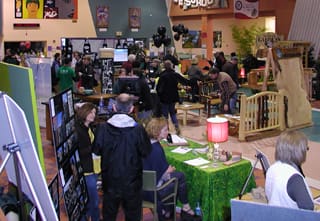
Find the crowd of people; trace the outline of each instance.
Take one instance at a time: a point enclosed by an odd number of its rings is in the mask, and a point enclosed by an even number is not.
[[[156,183],[160,186],[174,176],[178,181],[178,199],[182,205],[182,212],[193,216],[194,212],[188,200],[187,184],[185,176],[181,171],[176,171],[175,166],[168,163],[160,141],[167,138],[169,131],[169,115],[178,135],[180,131],[175,109],[175,105],[179,100],[179,85],[187,85],[191,87],[192,95],[192,101],[196,102],[199,85],[205,79],[217,82],[222,102],[221,110],[225,113],[235,113],[236,92],[239,87],[237,63],[238,59],[234,53],[229,62],[224,57],[224,53],[219,53],[206,74],[198,66],[198,60],[194,58],[191,66],[187,72],[188,77],[183,76],[175,71],[176,62],[173,55],[167,56],[165,60],[146,58],[142,61],[138,61],[134,55],[130,55],[128,61],[123,64],[113,86],[113,92],[118,95],[112,105],[112,116],[105,121],[93,127],[97,112],[97,107],[91,103],[85,103],[76,110],[76,122],[75,127],[79,143],[79,155],[85,178],[89,201],[86,207],[86,215],[92,221],[100,219],[100,213],[104,220],[116,220],[120,204],[123,209],[127,220],[137,221],[141,220],[141,211],[142,200],[152,201],[153,196],[142,190],[142,180],[143,170],[151,170],[156,171]],[[301,132],[289,131],[281,134],[276,144],[275,158],[276,162],[268,169],[266,177],[266,194],[269,204],[273,205],[313,210],[313,203],[311,194],[305,180],[301,165],[305,161],[308,148],[307,139]],[[74,61],[64,57],[61,65],[61,55],[56,53],[52,64],[51,73],[54,80],[53,86],[58,86],[59,90],[64,90],[71,87],[76,81],[79,87],[91,89],[97,85],[90,56],[83,56],[78,52],[74,52]],[[171,217],[175,210],[168,208],[162,204],[161,199],[174,188],[170,185],[158,193],[158,219],[163,220]],[[99,197],[97,189],[97,180],[101,172],[103,196],[103,207],[101,212],[99,208]],[[10,51],[8,50],[4,61],[9,63],[18,64]],[[101,164],[97,167],[93,158],[96,154],[101,157]]]

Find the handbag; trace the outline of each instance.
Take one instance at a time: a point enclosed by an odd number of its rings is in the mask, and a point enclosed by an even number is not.
[[[180,213],[181,221],[202,221],[202,216],[192,215],[191,215],[188,213],[182,210],[181,211],[181,215]]]

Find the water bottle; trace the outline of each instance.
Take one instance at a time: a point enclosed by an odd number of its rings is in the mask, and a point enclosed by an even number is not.
[[[102,95],[100,98],[99,105],[99,109],[98,107],[100,114],[103,110],[104,106],[104,101]]]
[[[200,204],[201,203],[197,202],[195,210],[195,215],[198,216],[202,216],[202,211],[200,205]]]

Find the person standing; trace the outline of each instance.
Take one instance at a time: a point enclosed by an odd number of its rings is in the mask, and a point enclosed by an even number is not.
[[[73,88],[73,81],[77,81],[79,79],[77,79],[74,71],[71,67],[71,59],[67,58],[64,58],[63,62],[63,66],[59,68],[57,75],[58,83],[59,87],[59,91],[63,91],[69,88]]]
[[[57,74],[58,74],[59,69],[61,66],[61,54],[59,53],[55,53],[53,63],[52,61],[51,70],[51,78],[52,92],[58,92],[57,88],[56,88],[58,84]]]
[[[211,68],[208,73],[210,79],[218,82],[220,92],[220,96],[222,103],[222,112],[231,114],[236,112],[236,104],[237,94],[236,96],[237,87],[233,80],[232,79],[228,74],[224,72],[220,72],[219,69],[215,68]]]
[[[230,75],[230,76],[237,86],[238,89],[239,87],[239,82],[238,75],[239,71],[238,66],[238,58],[236,56],[232,56],[230,61],[227,61],[222,67],[222,72],[224,72]]]
[[[203,77],[200,69],[198,66],[198,60],[197,58],[193,58],[191,62],[191,65],[188,70],[187,73],[188,74],[191,86],[192,103],[193,102],[197,102],[198,100],[199,92],[199,88],[198,81],[201,81]]]
[[[100,171],[95,171],[94,168],[92,145],[94,138],[94,134],[91,125],[94,122],[97,110],[96,106],[91,103],[84,103],[76,112],[76,119],[75,130],[78,138],[79,152],[80,163],[82,167],[85,179],[87,189],[88,197],[88,202],[86,206],[86,216],[91,218],[91,221],[99,221],[100,217],[99,204],[99,198],[97,188],[97,173]]]
[[[301,166],[306,160],[306,156],[308,149],[308,139],[302,132],[296,131],[284,131],[279,137],[276,143],[275,158],[276,162],[270,166],[266,174],[266,181],[265,186],[266,196],[268,200],[268,204],[290,208],[313,210],[314,206],[312,195],[302,171]]]
[[[106,123],[97,126],[96,133],[95,132],[94,151],[96,154],[101,156],[101,166],[103,197],[103,220],[107,221],[115,221],[117,216],[118,210],[121,203],[127,221],[141,221],[142,189],[142,176],[143,164],[142,159],[148,155],[151,151],[151,144],[147,134],[143,126],[137,123],[130,115],[134,110],[133,100],[129,94],[124,94],[117,95],[116,102],[112,105],[115,113]]]
[[[86,89],[92,89],[96,86],[98,85],[98,84],[95,78],[95,73],[94,68],[92,63],[91,58],[89,55],[85,55],[82,60],[82,64],[81,68],[77,69],[78,72],[80,77],[81,82],[81,86],[85,88]]]
[[[179,100],[178,87],[178,83],[185,85],[189,84],[189,80],[177,73],[173,70],[173,65],[171,61],[170,60],[166,60],[165,62],[164,60],[164,66],[165,70],[160,74],[160,77],[156,88],[160,101],[162,114],[168,119],[170,113],[170,117],[175,127],[177,135],[178,134],[180,134],[180,130],[176,114],[175,105]]]
[[[163,117],[158,118],[152,118],[148,123],[146,127],[147,132],[152,144],[152,150],[150,154],[143,160],[143,166],[144,170],[149,170],[156,171],[156,176],[157,186],[159,187],[172,178],[175,177],[178,179],[178,199],[182,204],[182,212],[188,213],[190,215],[194,215],[194,212],[191,208],[188,202],[187,186],[184,173],[177,171],[174,166],[168,164],[162,145],[161,146],[160,141],[167,138],[168,134],[168,121]],[[157,211],[158,212],[159,220],[163,220],[172,216],[172,208],[166,208],[161,204],[161,200],[169,194],[173,192],[174,185],[173,183],[158,192],[159,199]],[[146,191],[144,194],[144,198],[148,201],[153,201],[153,193]],[[174,212],[175,214],[175,208],[173,208]]]

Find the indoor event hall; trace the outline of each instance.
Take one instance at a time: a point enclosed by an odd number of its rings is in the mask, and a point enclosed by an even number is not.
[[[316,0],[84,0],[2,0],[0,4],[0,191],[0,220],[65,221],[166,221],[187,221],[320,220],[320,160],[320,32],[319,4]]]

